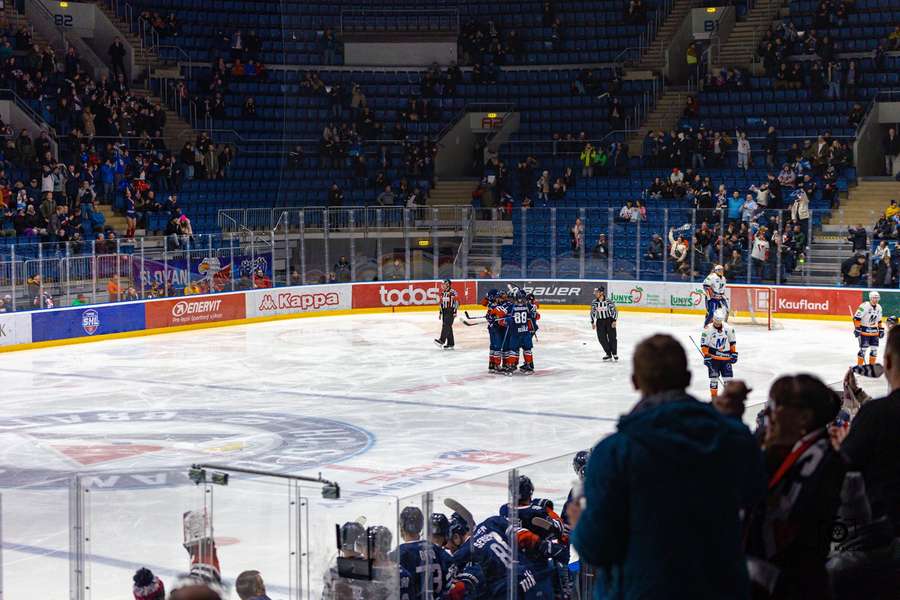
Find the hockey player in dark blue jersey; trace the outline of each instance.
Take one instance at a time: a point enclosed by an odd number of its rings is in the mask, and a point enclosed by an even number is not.
[[[431,589],[431,597],[437,600],[443,598],[449,563],[449,558],[440,546],[420,539],[424,526],[424,515],[418,507],[406,507],[400,513],[400,534],[403,541],[397,552],[397,562],[411,575],[410,590],[410,600],[426,598],[426,589]]]
[[[357,579],[345,577],[337,577],[323,590],[323,600],[397,600],[411,600],[410,591],[411,578],[408,571],[389,557],[393,539],[391,532],[384,526],[368,527],[363,535],[359,535],[356,540],[355,555],[372,561],[372,579]]]
[[[504,331],[498,322],[500,312],[497,308],[500,301],[500,293],[494,289],[490,289],[481,303],[486,309],[486,319],[489,336],[489,372],[495,372],[502,364],[501,354]]]
[[[516,294],[514,301],[507,310],[506,321],[507,332],[506,339],[506,350],[504,354],[505,370],[509,373],[514,372],[518,367],[520,350],[524,357],[524,364],[521,369],[523,373],[531,374],[534,370],[532,350],[533,344],[534,324],[538,317],[535,309],[529,305],[524,291],[519,290]]]

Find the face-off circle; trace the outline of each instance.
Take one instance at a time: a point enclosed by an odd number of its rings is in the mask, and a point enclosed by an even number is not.
[[[0,419],[0,439],[5,449],[0,456],[0,488],[26,487],[33,489],[65,487],[73,474],[81,474],[85,485],[99,489],[131,489],[188,484],[187,469],[194,462],[216,463],[277,473],[294,473],[345,460],[367,450],[373,442],[372,434],[358,427],[336,420],[283,413],[226,411],[198,409],[180,410],[148,411],[97,411],[64,413]]]

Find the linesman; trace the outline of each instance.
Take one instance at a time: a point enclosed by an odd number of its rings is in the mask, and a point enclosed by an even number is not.
[[[592,328],[596,330],[598,339],[605,353],[603,361],[618,360],[617,345],[617,332],[616,327],[618,315],[615,304],[612,300],[607,298],[605,290],[601,288],[594,288],[595,298],[592,303],[590,313]]]
[[[443,281],[439,297],[439,316],[442,322],[442,328],[440,338],[434,340],[436,345],[445,349],[453,349],[455,344],[453,329],[453,323],[457,315],[459,305],[457,292],[452,289],[452,282],[448,279]]]

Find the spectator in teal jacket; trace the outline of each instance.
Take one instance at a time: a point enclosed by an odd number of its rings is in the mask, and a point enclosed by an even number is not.
[[[642,397],[632,411],[619,420],[618,431],[601,441],[591,453],[584,480],[585,505],[571,540],[583,561],[598,568],[605,594],[598,592],[596,598],[638,599],[745,600],[749,598],[749,580],[741,544],[740,511],[761,501],[767,489],[761,453],[747,427],[738,420],[721,415],[711,405],[699,402],[685,392],[691,380],[683,347],[669,335],[656,335],[641,342],[634,352],[632,381]]]

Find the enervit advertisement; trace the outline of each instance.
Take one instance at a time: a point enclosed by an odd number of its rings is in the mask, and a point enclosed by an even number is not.
[[[478,280],[478,301],[486,295],[490,289],[507,290],[510,286],[514,286],[525,291],[534,294],[537,301],[541,306],[552,305],[590,305],[594,297],[593,289],[598,288],[606,289],[607,285],[606,281],[576,280]]]
[[[24,344],[32,342],[32,320],[30,314],[24,314],[6,313],[0,315],[0,346],[4,346],[20,344]]]
[[[31,337],[34,342],[94,336],[141,330],[145,329],[145,305],[139,302],[72,308],[49,311],[36,311],[31,313]]]
[[[831,290],[811,288],[776,288],[776,305],[773,312],[780,313],[811,314],[816,315],[847,316],[848,320],[863,300],[863,292],[859,291],[835,289]]]
[[[634,282],[618,282],[614,281],[609,283],[609,293],[611,298],[621,307],[652,308],[660,309],[705,310],[705,294],[700,283],[692,284],[680,283]]]
[[[149,329],[198,324],[243,319],[246,315],[244,294],[237,293],[199,296],[191,296],[182,298],[149,302],[146,306],[146,327]]]
[[[253,317],[350,309],[352,305],[352,285],[330,285],[328,286],[313,286],[298,288],[278,288],[246,292],[246,317]]]
[[[441,281],[416,281],[401,283],[391,283],[381,282],[369,284],[354,284],[352,290],[352,308],[378,308],[387,307],[392,308],[437,305],[441,286]],[[472,281],[459,281],[452,284],[457,293],[460,305],[473,304],[477,302],[476,283]]]

